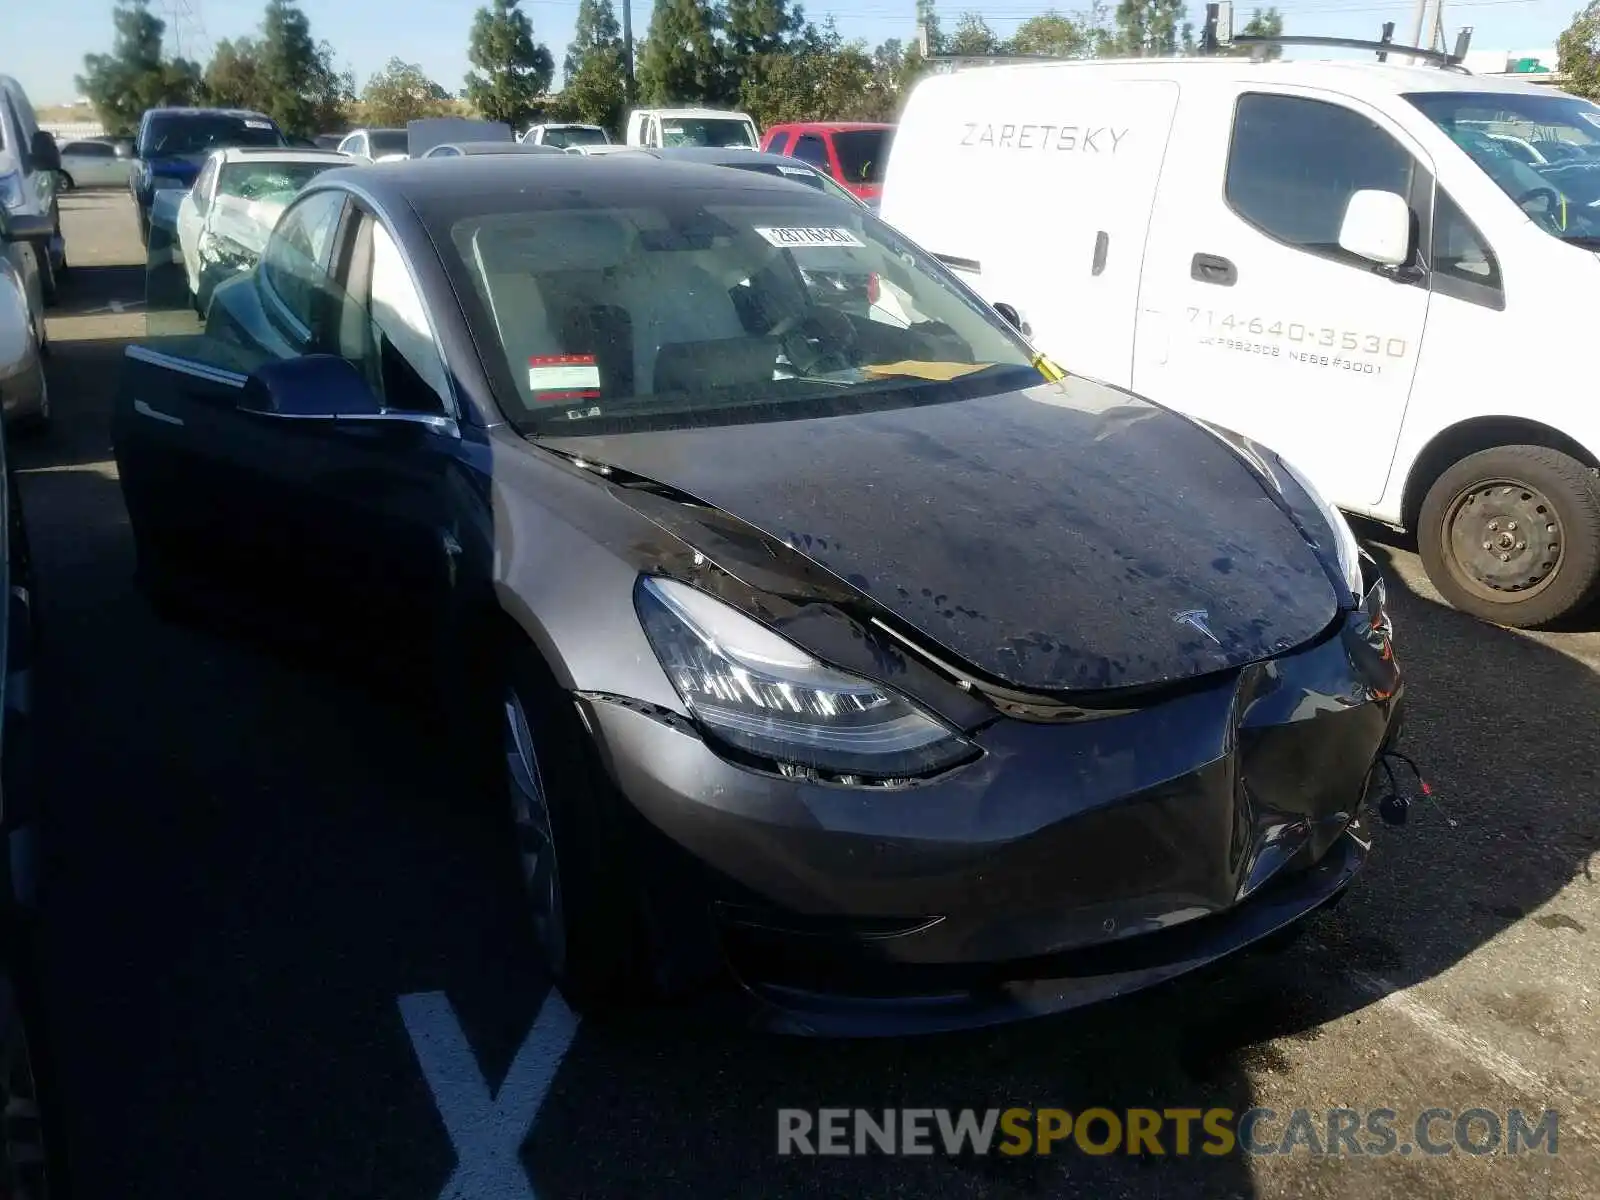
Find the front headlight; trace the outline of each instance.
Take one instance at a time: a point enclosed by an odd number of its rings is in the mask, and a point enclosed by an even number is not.
[[[652,648],[686,706],[707,733],[737,751],[772,763],[781,774],[849,783],[906,780],[951,766],[975,754],[975,747],[939,721],[881,685],[825,666],[794,644],[704,592],[674,580],[642,576],[636,590],[636,608]]]
[[[201,257],[213,263],[238,269],[243,269],[254,264],[256,257],[255,253],[239,243],[209,230],[203,233],[197,248]]]
[[[16,211],[22,208],[24,201],[23,179],[19,171],[0,175],[0,206],[9,211]]]
[[[1338,563],[1344,579],[1357,603],[1362,599],[1362,579],[1359,544],[1345,516],[1324,498],[1303,473],[1279,455],[1278,461],[1319,508],[1333,531]]]

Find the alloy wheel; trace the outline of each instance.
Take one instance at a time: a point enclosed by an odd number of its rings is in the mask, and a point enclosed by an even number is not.
[[[530,901],[536,936],[551,971],[559,976],[566,962],[566,927],[559,872],[548,799],[525,709],[515,690],[508,690],[504,702],[507,781],[522,868]]]

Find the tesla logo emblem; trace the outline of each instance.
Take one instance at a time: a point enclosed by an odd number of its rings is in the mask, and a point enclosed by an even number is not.
[[[1206,610],[1187,610],[1175,614],[1173,620],[1179,624],[1188,625],[1220,646],[1220,641],[1212,631],[1208,623],[1208,614]]]

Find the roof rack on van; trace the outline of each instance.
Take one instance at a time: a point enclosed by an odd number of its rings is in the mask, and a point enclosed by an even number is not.
[[[1382,62],[1390,53],[1433,63],[1443,69],[1469,73],[1463,65],[1472,33],[1471,26],[1460,30],[1454,49],[1448,52],[1427,48],[1406,46],[1394,43],[1388,37],[1392,30],[1392,22],[1385,25],[1385,39],[1377,41],[1349,38],[1300,35],[1236,35],[1231,40],[1230,46],[1251,48],[1253,57],[1263,57],[1270,48],[1289,46],[1314,46],[1374,51]]]

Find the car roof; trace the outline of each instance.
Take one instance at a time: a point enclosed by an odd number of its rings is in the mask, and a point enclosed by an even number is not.
[[[224,116],[245,119],[273,121],[270,117],[260,111],[234,108],[196,107],[156,107],[148,110],[142,115],[146,118],[153,116]]]
[[[226,147],[213,151],[226,163],[261,160],[288,162],[322,161],[344,163],[349,161],[349,157],[335,151],[306,147]]]
[[[769,132],[774,129],[815,131],[824,132],[841,132],[861,130],[894,130],[895,124],[888,122],[854,121],[813,121],[809,122],[789,122],[777,123],[767,127]]]
[[[818,173],[812,165],[783,154],[739,147],[652,147],[638,149],[642,152],[662,159],[722,165],[756,162],[770,162],[788,167],[795,167]]]
[[[482,203],[485,210],[544,189],[530,188],[530,174],[573,196],[573,207],[630,205],[657,192],[665,194],[704,189],[709,202],[727,191],[727,170],[715,164],[657,159],[652,155],[627,154],[592,156],[559,153],[527,155],[481,155],[454,164],[454,169],[441,171],[420,159],[339,169],[320,176],[309,186],[317,188],[347,184],[368,194],[381,205],[412,209],[426,225],[443,209],[457,209],[465,196]],[[792,202],[797,186],[779,177],[751,171],[740,186],[745,190],[772,190],[776,198]]]
[[[1093,72],[1129,80],[1183,80],[1315,86],[1351,96],[1392,96],[1423,92],[1464,92],[1526,94],[1550,94],[1550,87],[1437,67],[1352,59],[1283,59],[1261,62],[1241,55],[1169,59],[1100,59],[1001,64],[931,76],[917,86],[946,86],[988,78],[995,86],[1015,77],[1017,72]]]

